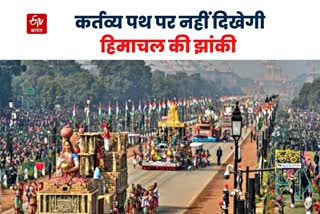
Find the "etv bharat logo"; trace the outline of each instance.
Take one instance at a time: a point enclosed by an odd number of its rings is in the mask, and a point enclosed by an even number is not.
[[[27,33],[30,34],[46,34],[47,32],[47,15],[45,14],[27,14]]]

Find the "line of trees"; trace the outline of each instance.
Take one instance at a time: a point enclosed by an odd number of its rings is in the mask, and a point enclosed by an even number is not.
[[[292,104],[295,108],[298,108],[306,110],[314,110],[318,112],[320,112],[320,104],[319,106],[320,100],[320,78],[317,78],[319,79],[315,79],[312,83],[305,83],[301,89],[298,96],[297,97],[293,99]]]
[[[13,60],[7,61],[5,60],[1,61],[0,59],[0,107],[7,107],[8,105],[8,99],[9,97],[12,93],[12,79],[19,75],[26,70],[26,66],[21,64],[21,61],[17,60]]]
[[[179,72],[176,74],[166,74],[160,71],[151,72],[151,67],[145,64],[145,61],[140,60],[102,61],[91,61],[91,64],[96,67],[97,73],[86,70],[77,62],[73,60],[53,60],[47,61],[31,60],[22,62],[18,61],[0,61],[0,87],[2,88],[0,92],[0,105],[6,107],[9,94],[12,93],[16,103],[19,105],[52,108],[57,104],[64,106],[80,105],[84,105],[88,98],[94,103],[105,102],[113,102],[117,100],[122,103],[129,98],[136,101],[141,100],[171,98],[176,97],[178,98],[197,97],[203,96],[215,99],[223,95],[242,95],[240,88],[231,88],[221,82],[214,81],[205,79],[201,77],[200,73],[188,75],[187,73]],[[27,88],[32,89],[32,93],[25,92]]]

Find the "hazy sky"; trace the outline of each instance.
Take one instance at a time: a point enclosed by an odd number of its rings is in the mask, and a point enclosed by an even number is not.
[[[234,71],[247,77],[251,77],[252,76],[256,77],[268,73],[267,64],[266,66],[266,61],[229,61],[229,62],[232,67]],[[307,61],[272,61],[275,65],[275,67],[279,67],[280,68],[283,75],[287,75],[289,79],[292,79],[297,76],[310,70],[311,70],[311,65],[307,65]],[[313,64],[318,65],[317,67],[319,67],[320,60],[317,62],[313,62]],[[226,68],[228,66],[221,66]],[[269,74],[270,76],[270,72],[269,70]]]
[[[241,76],[254,79],[260,79],[261,75],[272,75],[270,71],[268,74],[267,63],[272,63],[276,66],[273,67],[278,67],[278,72],[280,69],[283,76],[288,76],[289,79],[292,79],[299,75],[313,69],[311,64],[313,64],[316,70],[320,70],[320,61],[307,61],[303,60],[299,61],[295,60],[289,61],[291,60],[276,61],[278,60],[269,61],[247,60],[241,60],[235,61],[237,60],[224,61],[220,60],[210,61],[189,61],[185,60],[181,61],[166,61],[162,60],[160,61],[147,61],[147,64],[155,64],[151,67],[158,67],[157,64],[160,64],[164,66],[158,66],[161,70],[165,68],[164,64],[178,64],[178,66],[173,66],[173,68],[179,68],[183,67],[188,64],[190,69],[190,64],[196,68],[198,64],[200,68],[202,64],[209,65],[210,70],[215,68],[221,71],[226,71],[230,70],[233,71]]]

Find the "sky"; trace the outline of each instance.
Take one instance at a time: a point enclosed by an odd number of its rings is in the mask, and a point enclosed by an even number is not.
[[[172,61],[161,60],[157,61],[145,61],[155,70],[157,69],[165,71],[180,71],[195,70],[193,69],[199,70],[202,68],[213,70],[215,68],[223,72],[232,71],[238,74],[243,77],[254,79],[260,79],[271,75],[271,71],[268,72],[268,68],[272,63],[274,68],[278,69],[277,73],[281,73],[283,77],[287,77],[289,80],[293,79],[299,75],[307,72],[312,70],[312,64],[315,69],[320,71],[320,61],[290,60],[284,60],[280,61],[275,60],[269,61],[245,60],[235,60],[223,61],[219,60],[213,61]]]

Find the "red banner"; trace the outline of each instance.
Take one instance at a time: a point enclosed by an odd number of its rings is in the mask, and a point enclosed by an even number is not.
[[[37,170],[43,170],[45,166],[45,163],[43,162],[36,162],[35,165]]]

